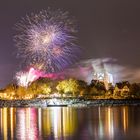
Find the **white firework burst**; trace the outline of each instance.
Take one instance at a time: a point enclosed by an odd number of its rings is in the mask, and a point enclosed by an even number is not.
[[[18,85],[24,87],[28,87],[29,85],[30,84],[34,81],[40,76],[38,75],[36,75],[34,71],[35,71],[34,68],[29,68],[31,69],[27,72],[24,72],[20,71],[22,72],[17,72],[15,77]]]
[[[32,13],[29,17],[28,15],[24,18],[18,23],[16,25],[17,35],[15,35],[14,40],[18,49],[18,54],[17,56],[23,59],[23,63],[29,66],[33,66],[38,69],[44,70],[44,69],[48,72],[53,72],[57,70],[60,70],[68,66],[74,62],[79,58],[79,54],[80,50],[78,46],[76,45],[75,44],[76,38],[72,35],[76,33],[74,21],[68,18],[68,13],[66,12],[62,12],[61,10],[51,11],[48,7],[48,10],[43,10],[36,14]]]

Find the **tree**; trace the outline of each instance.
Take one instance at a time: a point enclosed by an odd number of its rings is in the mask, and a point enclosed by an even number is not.
[[[66,80],[60,81],[56,87],[56,89],[57,89],[59,93],[72,93],[73,95],[77,95],[80,91],[80,85],[78,81],[79,80],[72,79],[68,79]],[[81,81],[79,82],[82,84],[83,84]]]
[[[92,80],[90,85],[88,86],[93,87],[94,87],[98,90],[102,90],[106,91],[105,85],[104,82],[102,82],[98,80]]]
[[[39,79],[31,83],[27,90],[28,90],[28,93],[35,94],[50,94],[52,90],[51,91],[51,87],[52,83],[50,79],[46,78],[39,78]]]
[[[19,86],[16,91],[16,94],[17,98],[21,98],[25,96],[27,93],[27,91],[25,87]]]
[[[18,87],[16,84],[12,83],[8,85],[7,85],[5,89],[7,93],[8,92],[16,92],[16,91]]]
[[[134,83],[130,85],[130,94],[135,97],[140,97],[140,84],[136,83]]]
[[[98,80],[92,80],[90,85],[89,86],[89,93],[92,95],[105,95],[106,91],[106,90],[104,82],[102,82]]]

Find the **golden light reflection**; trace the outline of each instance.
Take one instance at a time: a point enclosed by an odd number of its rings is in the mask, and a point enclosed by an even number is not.
[[[113,139],[114,135],[114,116],[113,111],[111,107],[105,108],[100,108],[100,106],[98,110],[99,114],[98,112],[99,118],[99,127],[98,125],[99,129],[98,127],[99,132],[98,130],[99,134],[98,132],[100,138],[109,137],[111,139]]]
[[[10,139],[27,140],[50,139],[59,139],[69,137],[67,138],[74,136],[78,134],[79,136],[83,134],[85,131],[84,135],[90,136],[89,139],[106,139],[110,140],[114,138],[117,132],[123,132],[124,134],[128,132],[129,124],[131,118],[129,116],[129,107],[125,106],[123,107],[99,107],[92,109],[93,108],[89,109],[86,108],[84,113],[84,109],[79,109],[79,111],[75,108],[66,107],[62,107],[38,108],[0,108],[0,139],[6,140]]]
[[[3,110],[3,114],[6,114],[2,116],[3,120],[3,124],[4,136],[4,140],[7,140],[7,123],[8,125],[7,119],[8,115],[7,117],[7,108],[4,108]]]
[[[58,138],[70,136],[74,135],[77,129],[77,123],[78,121],[76,109],[63,107],[64,108],[58,107],[54,107],[52,108],[41,109],[33,108],[1,108],[0,111],[0,123],[1,136],[2,134],[4,140],[7,140],[8,138],[13,139],[23,140],[26,139],[33,140],[42,139],[42,137],[49,137]]]
[[[14,137],[14,132],[13,134],[15,126],[16,118],[14,115],[15,109],[14,108],[8,109],[10,108],[1,108],[0,111],[0,129],[4,140],[5,140],[9,139],[9,135],[12,140]],[[8,132],[9,128],[10,130],[8,134]]]
[[[16,118],[14,113],[15,111],[14,107],[13,109],[12,107],[10,110],[10,125],[11,139],[15,138],[14,137],[14,130]]]
[[[114,128],[113,121],[114,123],[113,118],[113,113],[112,108],[109,107],[107,113],[108,121],[107,119],[108,123],[108,132],[111,138],[115,137],[114,136]]]
[[[128,107],[127,106],[123,108],[123,126],[125,134],[128,128],[128,116],[129,118],[128,113]]]
[[[122,129],[125,134],[128,128],[129,122],[128,107],[126,106],[122,107],[119,107],[119,109],[118,111],[118,107],[99,107],[98,110],[98,116],[99,120],[98,125],[98,136],[97,135],[97,133],[94,134],[98,137],[99,137],[102,139],[103,138],[113,139],[115,134],[116,129]]]
[[[43,109],[43,113],[42,111],[44,117],[43,118],[43,134],[47,136],[49,135],[53,135],[54,138],[58,138],[63,136],[64,137],[71,135],[74,135],[75,130],[76,132],[77,126],[77,115],[75,111],[73,109],[67,108],[63,107],[65,108],[53,107],[55,108],[51,108],[44,110]],[[53,129],[53,134],[52,132]],[[45,117],[46,115],[46,119]]]

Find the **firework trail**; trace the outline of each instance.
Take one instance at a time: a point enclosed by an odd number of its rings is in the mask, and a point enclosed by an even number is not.
[[[34,81],[40,78],[41,77],[53,79],[64,79],[64,75],[63,72],[61,73],[62,72],[58,73],[49,73],[45,74],[44,72],[36,70],[35,69],[31,67],[29,70],[29,71],[24,72],[24,71],[17,72],[15,76],[15,78],[17,82],[18,85],[23,87],[27,87]]]
[[[16,24],[15,28],[17,32],[18,33],[14,36],[14,40],[16,44],[18,51],[17,57],[22,58],[24,66],[34,67],[35,68],[39,70],[44,70],[47,72],[54,72],[59,71],[67,67],[75,62],[79,57],[80,52],[80,48],[75,44],[76,40],[75,33],[77,32],[75,28],[74,20],[69,19],[68,14],[67,12],[62,12],[61,10],[51,11],[49,7],[47,10],[43,10],[36,14],[32,13],[29,17],[28,15],[24,18],[18,23]]]
[[[19,85],[24,87],[28,87],[28,85],[40,77],[42,73],[37,73],[34,68],[30,68],[28,72],[22,72],[24,71],[17,72],[15,78],[18,84]]]

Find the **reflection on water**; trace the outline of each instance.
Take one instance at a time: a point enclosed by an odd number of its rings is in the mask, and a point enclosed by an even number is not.
[[[52,140],[56,139],[65,140],[84,140],[105,139],[109,140],[116,139],[140,139],[140,118],[139,120],[140,114],[140,107],[131,107],[125,106],[123,107],[103,107],[81,108],[55,107],[49,108],[0,108],[0,139],[8,140],[8,139],[12,140],[16,139],[21,140],[41,140],[45,139]]]

